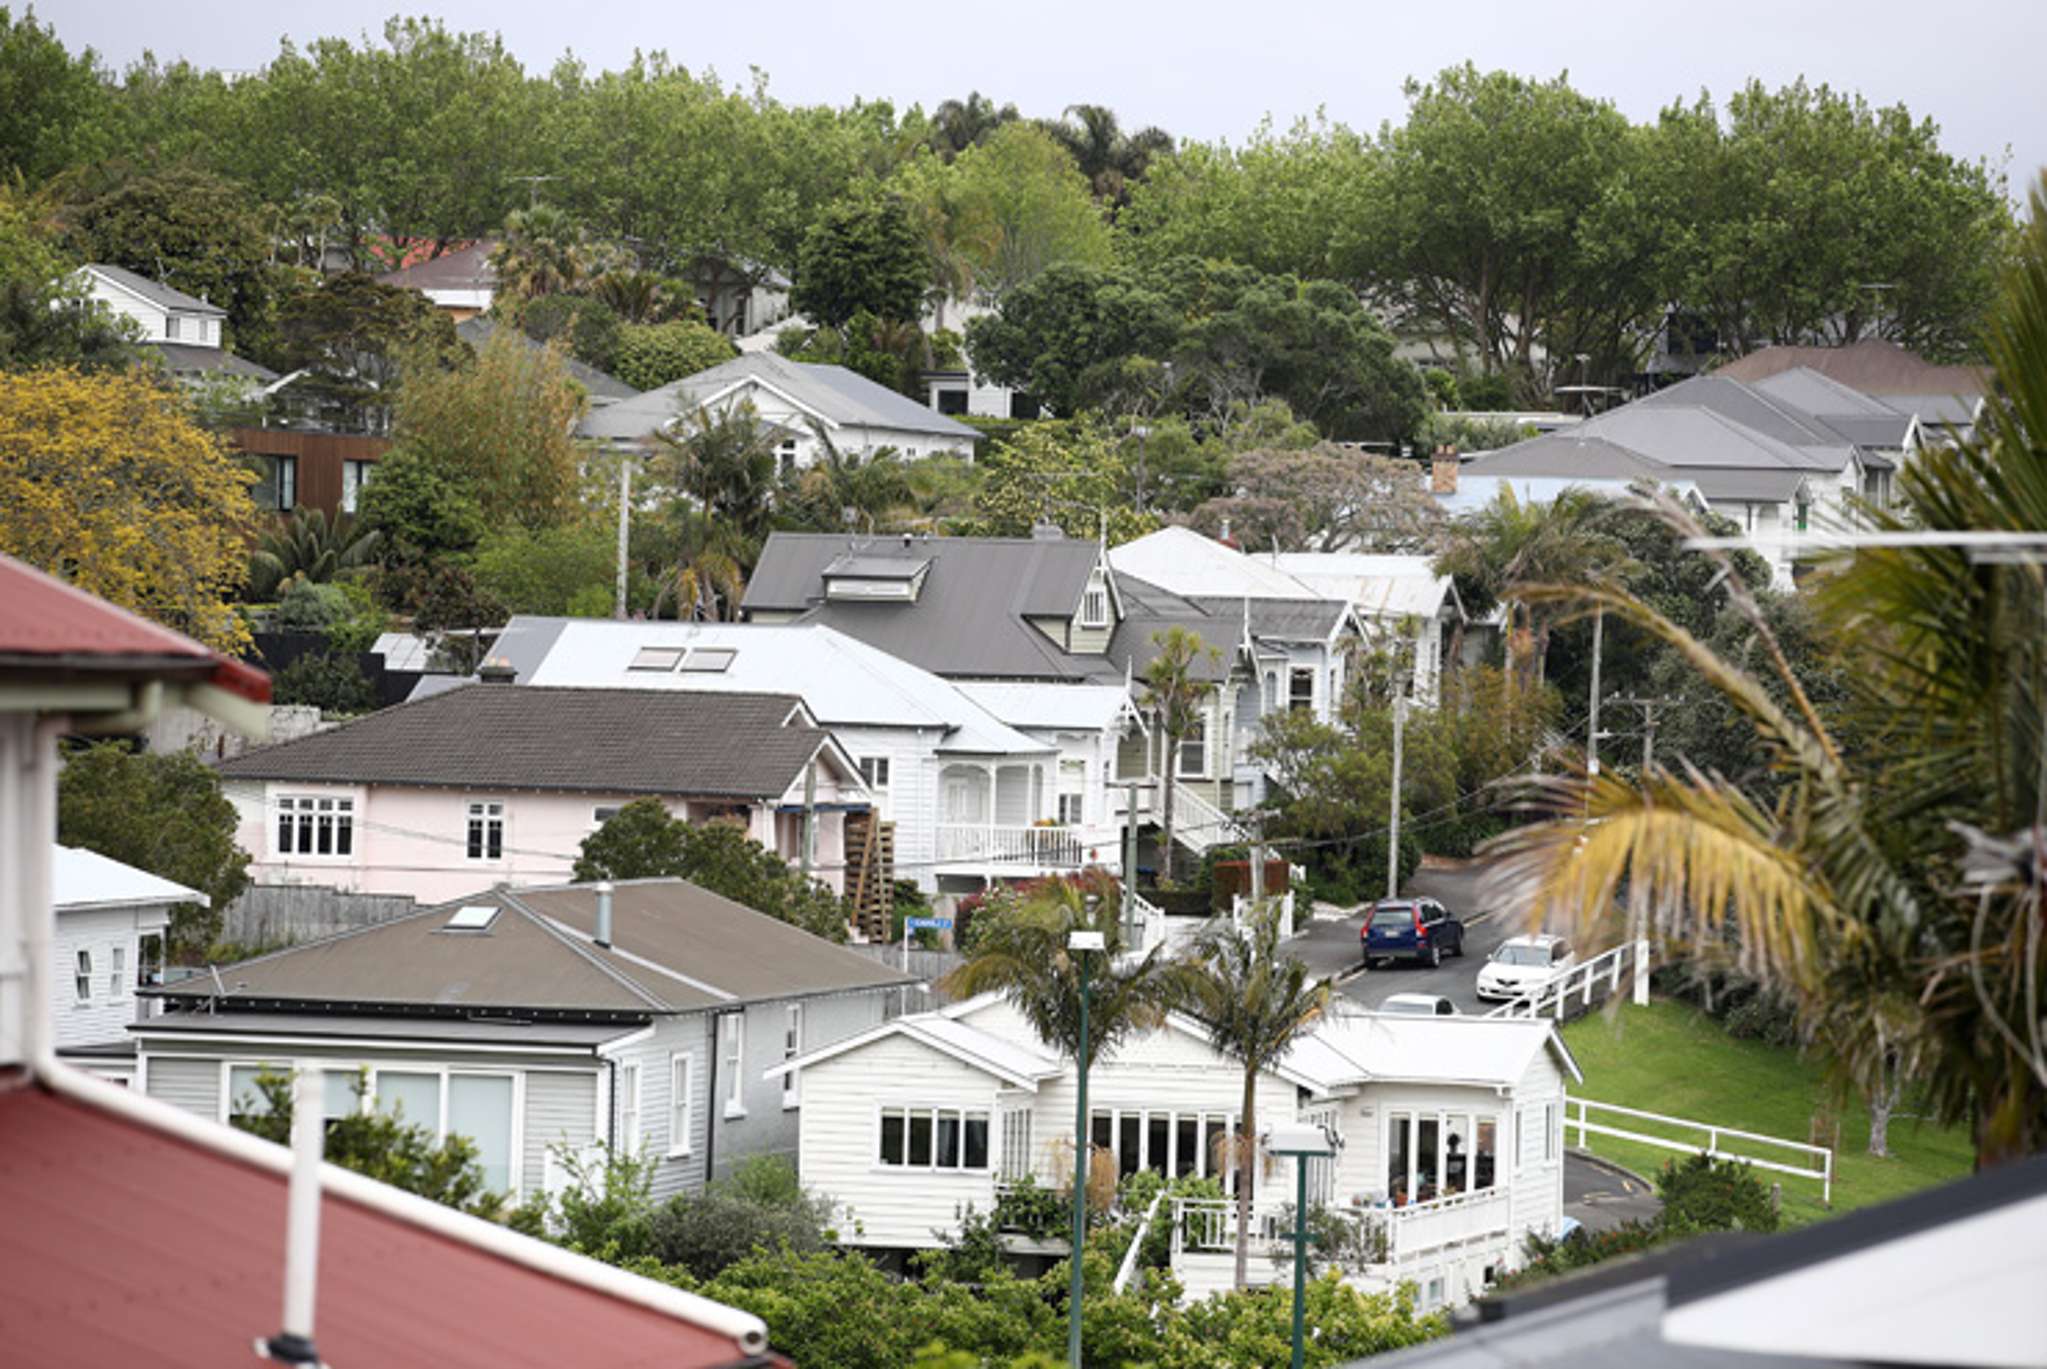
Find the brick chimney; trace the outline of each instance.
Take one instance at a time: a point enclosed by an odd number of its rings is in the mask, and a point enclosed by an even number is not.
[[[1431,464],[1431,493],[1437,495],[1455,494],[1458,488],[1459,458],[1455,444],[1438,445],[1433,454]]]

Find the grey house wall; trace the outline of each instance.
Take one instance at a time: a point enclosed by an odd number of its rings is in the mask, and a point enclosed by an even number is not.
[[[706,1013],[659,1018],[648,1037],[608,1052],[607,1088],[630,1064],[639,1066],[641,1085],[640,1155],[651,1164],[650,1193],[657,1201],[700,1188],[705,1180],[704,1130],[708,1095],[710,1020]],[[671,1062],[676,1055],[691,1057],[689,1119],[693,1132],[684,1155],[673,1133]],[[629,1102],[620,1087],[610,1094],[610,1130],[600,1140],[622,1145]]]
[[[803,1013],[799,1054],[827,1045],[883,1023],[894,989],[756,1003],[744,1009],[743,1076],[740,1095],[745,1114],[728,1117],[723,1102],[728,1085],[724,1061],[719,1061],[718,1099],[711,1116],[716,1136],[712,1178],[722,1177],[746,1159],[759,1155],[780,1156],[796,1166],[798,1155],[800,1106],[785,1107],[783,1081],[762,1076],[784,1060],[786,1009],[791,1002],[801,1002]]]

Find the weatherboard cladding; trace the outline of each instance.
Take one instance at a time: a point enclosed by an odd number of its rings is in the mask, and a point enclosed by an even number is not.
[[[685,412],[753,383],[773,387],[802,407],[817,413],[828,423],[850,428],[929,434],[954,439],[969,449],[979,433],[847,368],[827,364],[799,363],[768,353],[748,353],[591,414],[578,429],[586,437],[633,442],[641,440]]]
[[[327,731],[247,752],[219,765],[225,778],[339,783],[774,798],[786,793],[830,734],[789,718],[802,704],[792,695],[473,684],[395,706]]]
[[[225,318],[225,311],[220,307],[122,267],[103,263],[90,263],[87,269],[98,273],[163,309],[183,313],[198,313]]]

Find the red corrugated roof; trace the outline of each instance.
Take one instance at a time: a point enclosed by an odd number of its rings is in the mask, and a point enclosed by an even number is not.
[[[187,637],[116,606],[11,557],[0,555],[0,674],[44,668],[141,676],[176,676],[201,679],[256,702],[269,702],[269,678],[254,667],[221,655]]]
[[[0,1093],[0,1341],[0,1361],[39,1366],[143,1364],[204,1369],[256,1362],[251,1343],[277,1331],[281,1312],[287,1182],[286,1178],[35,1085],[20,1085]],[[329,1193],[322,1209],[315,1338],[322,1360],[343,1369],[485,1369],[659,1366],[669,1369],[756,1363],[734,1339],[697,1324],[569,1282]]]

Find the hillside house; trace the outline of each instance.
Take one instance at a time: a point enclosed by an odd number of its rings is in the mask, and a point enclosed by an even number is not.
[[[1563,1090],[1581,1074],[1552,1025],[1544,1021],[1344,1014],[1322,1024],[1259,1082],[1257,1132],[1292,1122],[1324,1123],[1342,1139],[1334,1161],[1310,1163],[1310,1198],[1358,1225],[1361,1256],[1345,1272],[1368,1292],[1411,1281],[1428,1307],[1463,1303],[1520,1260],[1528,1233],[1554,1233],[1562,1219]],[[970,1207],[990,1213],[1003,1189],[1027,1178],[1054,1188],[1067,1181],[1075,1104],[1073,1069],[1043,1043],[1007,1000],[988,994],[941,1010],[899,1017],[775,1067],[774,1075],[800,1070],[804,1091],[799,1159],[804,1179],[850,1207],[854,1230],[847,1243],[894,1255],[934,1247]],[[1290,1167],[1263,1166],[1246,1176],[1218,1162],[1217,1140],[1240,1126],[1242,1068],[1216,1052],[1199,1022],[1176,1015],[1160,1028],[1120,1045],[1089,1069],[1090,1147],[1113,1157],[1119,1172],[1218,1178],[1230,1195],[1245,1181],[1254,1183],[1253,1283],[1289,1278],[1268,1256],[1283,1241],[1276,1220],[1295,1190]],[[1194,1299],[1231,1286],[1234,1201],[1181,1200],[1175,1206],[1173,1271]]]
[[[497,284],[496,272],[489,260],[499,244],[489,241],[479,241],[379,275],[376,280],[382,284],[418,291],[458,325],[491,309]]]
[[[223,330],[227,315],[221,307],[119,266],[93,262],[80,269],[79,278],[93,303],[136,327],[139,341],[170,375],[185,381],[224,376],[263,386],[278,379],[273,371],[226,351]]]
[[[877,1025],[909,976],[679,879],[509,890],[501,888],[370,927],[293,947],[155,990],[166,1011],[136,1026],[139,1089],[214,1121],[262,1104],[255,1083],[264,1069],[319,1067],[330,1112],[376,1107],[475,1141],[490,1186],[522,1196],[565,1181],[562,1154],[581,1155],[598,1141],[652,1161],[655,1196],[693,1190],[752,1155],[795,1156],[802,1076],[765,1078],[769,1067]]]
[[[164,944],[174,906],[209,903],[206,895],[86,849],[57,845],[51,852],[52,900],[56,915],[51,984],[57,988],[53,1005],[54,1044],[60,1058],[74,1066],[122,1082],[132,1077],[134,1050],[127,1028],[147,1015],[152,1002],[137,992],[156,983],[164,962]]]
[[[224,789],[241,816],[237,834],[258,882],[315,884],[437,903],[483,885],[553,883],[569,878],[584,839],[627,802],[652,795],[689,822],[731,821],[796,867],[807,863],[835,889],[844,876],[848,816],[869,810],[869,794],[855,762],[793,694],[732,691],[695,699],[656,689],[528,689],[485,683],[465,685],[371,714],[325,731],[249,751],[219,763]]]

